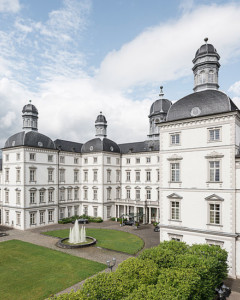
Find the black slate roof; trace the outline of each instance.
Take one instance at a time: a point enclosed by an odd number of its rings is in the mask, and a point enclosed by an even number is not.
[[[155,114],[159,114],[160,112],[165,113],[167,113],[172,104],[172,102],[166,99],[160,99],[158,100],[157,100],[151,105],[149,117],[155,115]]]
[[[81,151],[82,153],[99,152],[103,152],[101,151],[107,152],[111,152],[120,153],[120,149],[118,145],[116,143],[109,139],[105,138],[101,139],[99,138],[95,138],[85,143],[82,147]]]
[[[217,51],[212,44],[205,44],[201,46],[197,51],[195,55],[195,58],[202,55],[209,53],[212,53],[217,54]]]
[[[41,148],[55,149],[55,145],[53,141],[48,137],[36,131],[31,131],[27,132],[23,131],[9,137],[6,142],[4,148],[7,148],[21,146],[27,146]]]
[[[238,108],[226,94],[222,92],[215,90],[203,90],[205,91],[196,92],[186,96],[174,103],[170,108],[167,115],[166,121],[173,121],[177,120],[209,115],[227,112],[238,110]],[[192,112],[198,112],[195,114]]]
[[[58,139],[54,141],[55,144],[57,149],[59,149],[63,151],[72,152],[74,152],[81,153],[81,149],[83,144],[81,143],[74,142],[63,140]]]
[[[122,154],[133,153],[146,152],[155,151],[159,151],[159,140],[146,140],[148,141],[137,142],[121,144],[119,144],[120,149]]]
[[[36,107],[32,104],[29,103],[25,105],[22,110],[22,113],[28,112],[32,112],[38,114],[38,111]]]

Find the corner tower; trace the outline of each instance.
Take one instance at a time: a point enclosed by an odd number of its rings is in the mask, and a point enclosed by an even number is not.
[[[104,138],[107,136],[107,123],[106,119],[104,115],[103,116],[101,111],[99,115],[98,115],[96,120],[95,123],[96,132],[95,136],[97,137]]]
[[[218,73],[220,66],[220,65],[219,61],[220,57],[213,45],[206,43],[208,42],[208,38],[204,38],[205,44],[200,47],[197,51],[193,60],[194,65],[192,69],[194,74],[194,89],[193,87],[194,92],[210,89],[218,90],[219,87],[218,82]]]
[[[157,100],[151,105],[149,117],[149,136],[148,134],[149,139],[159,139],[159,134],[157,122],[158,123],[166,121],[166,118],[168,111],[172,104],[171,101],[167,100],[168,99],[163,99],[164,94],[163,91],[163,86],[161,86],[160,89],[160,94],[158,95],[161,97]]]
[[[29,100],[29,103],[23,107],[22,113],[23,123],[23,130],[27,132],[28,131],[38,131],[38,111],[36,107],[32,104],[31,105],[31,100]]]

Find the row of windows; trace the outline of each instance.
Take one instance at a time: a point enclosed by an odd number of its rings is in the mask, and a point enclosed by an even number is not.
[[[37,212],[31,212],[29,213],[30,225],[36,225]],[[40,224],[44,224],[45,222],[45,217],[46,213],[45,211],[41,211],[40,210],[39,215]],[[17,226],[21,226],[21,212],[16,212],[16,224]],[[48,222],[54,222],[53,215],[54,217],[54,211],[52,210],[48,210]],[[5,224],[9,224],[9,211],[7,210],[5,210]]]
[[[218,225],[222,224],[221,223],[220,214],[220,204],[217,204],[209,203],[209,213],[208,220],[209,224]],[[174,221],[179,221],[181,220],[180,207],[180,202],[178,201],[171,201],[170,204],[170,219]]]
[[[212,129],[208,129],[208,141],[211,142],[220,141],[221,139],[221,133],[220,128],[210,128]],[[170,145],[180,145],[181,141],[180,137],[180,133],[170,133]]]
[[[209,161],[209,170],[208,181],[213,182],[220,182],[220,162],[219,160]],[[180,163],[170,163],[170,181],[173,182],[180,182]]]

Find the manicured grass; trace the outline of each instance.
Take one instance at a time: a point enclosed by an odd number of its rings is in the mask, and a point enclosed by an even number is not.
[[[28,243],[16,240],[10,240],[12,241],[0,242],[0,299],[9,300],[31,300],[44,299],[51,295],[64,289],[106,268],[106,266],[102,264],[63,253]]]
[[[97,246],[109,249],[123,252],[131,254],[135,254],[136,253],[143,248],[144,244],[143,240],[137,236],[126,232],[116,230],[104,229],[97,229],[87,228],[85,233],[89,236],[94,237],[97,241],[96,247]],[[69,229],[62,229],[64,230],[48,231],[43,234],[61,238],[65,238],[69,236]]]

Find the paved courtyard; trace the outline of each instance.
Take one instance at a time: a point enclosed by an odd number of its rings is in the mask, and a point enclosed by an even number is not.
[[[111,260],[114,256],[116,259],[117,265],[126,259],[133,255],[118,252],[97,247],[92,247],[77,249],[62,249],[57,247],[56,243],[58,239],[53,237],[43,235],[42,232],[55,230],[69,228],[73,224],[57,224],[24,231],[13,229],[4,228],[3,226],[0,226],[0,232],[4,232],[5,230],[8,235],[4,237],[0,237],[0,242],[15,239],[20,240],[31,243],[41,246],[60,251],[84,258],[96,261],[105,264],[107,260]],[[149,248],[155,246],[159,244],[159,233],[153,231],[153,225],[141,225],[139,229],[134,229],[133,227],[129,226],[120,227],[118,223],[111,221],[100,223],[94,223],[86,224],[86,228],[99,228],[112,229],[124,231],[132,233],[140,237],[144,240],[144,249]],[[240,300],[240,280],[228,280],[227,282],[228,286],[232,287],[233,292],[229,299],[232,300]],[[81,282],[61,292],[67,292],[72,289],[77,290],[82,283]]]

